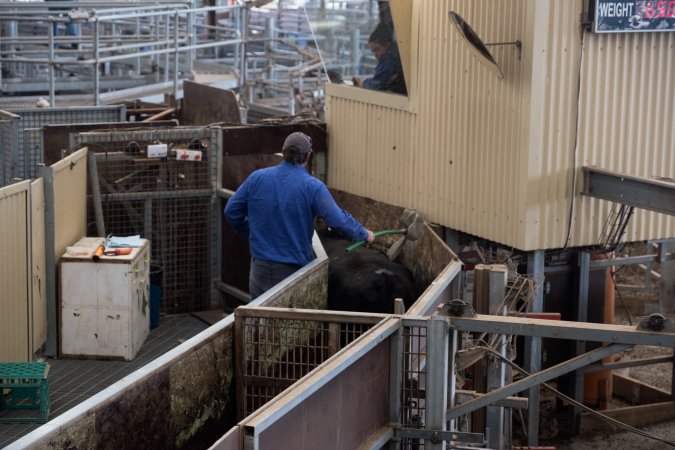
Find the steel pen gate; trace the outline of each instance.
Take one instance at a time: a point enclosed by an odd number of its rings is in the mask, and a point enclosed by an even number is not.
[[[466,303],[458,304],[453,301],[429,316],[384,315],[258,307],[240,307],[235,313],[237,375],[240,379],[237,401],[255,408],[238,425],[214,445],[211,449],[231,449],[359,448],[380,449],[391,443],[398,449],[423,449],[464,448],[468,445],[485,446],[485,434],[456,431],[458,419],[486,406],[503,408],[508,417],[510,408],[527,408],[526,399],[514,395],[542,385],[562,375],[576,371],[637,344],[675,347],[675,335],[672,322],[666,320],[661,327],[654,327],[655,318],[646,318],[636,327],[474,314]],[[489,333],[609,343],[536,373],[522,373],[522,378],[485,393],[464,392],[456,386],[460,342],[466,333]],[[280,393],[266,403],[256,396],[262,386],[273,386]],[[340,330],[348,323],[362,324],[358,334],[343,340]],[[486,351],[483,359],[496,354]],[[302,370],[291,369],[299,363]]]
[[[240,420],[265,410],[267,403],[275,399],[284,391],[364,335],[371,335],[374,328],[389,316],[376,314],[321,311],[263,307],[240,307],[235,312],[235,343],[236,373],[238,414]],[[380,373],[369,371],[357,377],[386,387],[387,396],[393,395],[394,401],[390,398],[381,405],[390,421],[399,423],[401,428],[422,428],[425,420],[425,358],[427,326],[424,320],[406,319],[404,324],[392,339],[397,341],[391,344],[392,369]],[[425,448],[417,439],[401,438],[404,448]],[[364,404],[354,405],[354,414],[357,418],[363,411]],[[372,419],[372,411],[366,407],[365,417]],[[333,369],[340,370],[346,367],[336,364]]]
[[[94,156],[89,162],[89,235],[139,235],[151,241],[151,275],[161,287],[161,311],[170,314],[206,310],[218,301],[214,281],[220,278],[219,233],[222,213],[217,195],[217,169],[219,165],[222,134],[219,127],[171,127],[166,128],[89,132],[74,135],[76,148],[87,147]],[[148,145],[166,145],[166,156],[149,155]],[[90,189],[95,178],[98,191]]]

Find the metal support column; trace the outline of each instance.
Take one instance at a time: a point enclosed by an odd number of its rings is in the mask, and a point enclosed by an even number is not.
[[[535,294],[530,310],[532,312],[543,312],[543,290],[540,288],[543,281],[545,265],[545,254],[543,250],[539,250],[528,253],[527,272],[533,276],[536,284]],[[540,388],[538,384],[528,389],[528,446],[538,446],[539,424],[539,398]],[[540,371],[541,367],[541,353],[542,345],[540,337],[530,337],[525,339],[525,368],[529,373],[534,374]]]
[[[179,68],[179,61],[180,57],[179,50],[179,15],[177,11],[174,15],[174,34],[173,38],[174,50],[173,58],[174,56],[173,73],[173,91],[174,101],[178,102],[178,90]],[[168,65],[167,70],[168,72]]]
[[[49,35],[48,42],[49,48],[48,52],[49,58],[49,66],[48,70],[49,84],[49,102],[52,107],[55,107],[55,44],[54,27],[52,23],[50,22],[48,27],[49,31]]]
[[[426,413],[426,420],[425,429],[433,431],[446,431],[447,422],[446,417],[448,391],[447,393],[449,372],[447,367],[449,343],[449,326],[447,317],[433,316],[428,323],[428,332],[426,355],[426,393],[425,397]],[[425,441],[424,448],[430,450],[442,450],[446,448],[441,438]]]
[[[250,11],[247,5],[247,7],[240,9],[240,28],[241,46],[240,57],[239,64],[240,62],[239,71],[239,86],[240,94],[242,99],[247,98],[251,93],[247,85],[247,58],[248,36],[248,28]],[[252,98],[249,98],[250,103],[252,103]]]
[[[488,295],[489,299],[489,312],[493,315],[506,315],[506,310],[502,307],[504,300],[508,275],[508,267],[501,265],[490,266]],[[486,409],[486,435],[489,448],[502,449],[509,440],[505,434],[505,420],[510,420],[510,416],[505,417],[505,407],[489,406]],[[488,357],[486,393],[503,387],[505,384],[506,366],[503,361]],[[506,357],[506,335],[496,335],[498,340],[496,351]]]
[[[44,182],[45,226],[45,235],[44,239],[45,247],[45,274],[47,310],[47,339],[44,345],[44,355],[49,356],[58,357],[58,339],[59,333],[57,317],[59,313],[57,305],[56,282],[55,228],[54,191],[54,177],[53,170],[41,164],[37,168],[37,172],[38,176],[43,178]]]
[[[392,336],[390,351],[390,382],[389,405],[389,425],[393,428],[401,427],[402,422],[401,417],[401,395],[402,385],[403,361],[401,355],[403,355],[403,328],[401,327],[397,333]],[[396,439],[389,443],[388,450],[400,450],[401,446],[400,439]]]
[[[578,275],[579,281],[577,297],[576,322],[588,322],[589,287],[590,277],[590,251],[584,250],[579,253],[579,260]],[[575,371],[574,378],[574,399],[579,402],[583,402],[584,390],[584,377],[585,371],[582,369]],[[572,432],[576,435],[579,429],[579,415],[581,411],[575,408],[573,412],[574,416],[572,419]],[[585,353],[586,349],[586,345],[585,341],[578,340],[575,344],[575,355],[579,355]]]
[[[99,21],[95,20],[93,24],[93,40],[94,62],[94,105],[99,107],[100,103],[100,61],[99,63],[100,53],[99,46],[100,32]]]
[[[663,314],[669,314],[675,312],[675,259],[668,258],[668,253],[675,254],[675,239],[671,239],[660,244],[659,258],[661,273],[660,307]]]

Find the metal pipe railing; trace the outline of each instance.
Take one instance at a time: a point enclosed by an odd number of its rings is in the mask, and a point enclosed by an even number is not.
[[[317,46],[329,37],[308,35],[310,14],[315,17],[320,11],[287,10],[275,12],[254,9],[249,1],[226,6],[194,7],[194,1],[179,1],[163,4],[136,2],[107,2],[90,0],[54,2],[37,4],[0,1],[0,24],[4,30],[0,47],[0,94],[24,92],[44,82],[49,92],[50,102],[53,106],[58,92],[93,90],[94,104],[100,104],[102,89],[108,94],[112,91],[152,85],[171,85],[175,95],[180,86],[179,77],[193,72],[195,60],[203,59],[214,63],[231,65],[238,77],[240,98],[258,98],[267,94],[287,96],[291,113],[295,111],[294,92],[315,89],[315,82],[304,78],[311,72],[317,72],[318,77],[325,68],[345,67],[352,71],[358,62],[354,49],[348,61],[322,60],[323,56],[315,49],[316,54],[307,51],[305,45]],[[79,24],[79,35],[58,36],[56,29],[69,24]],[[359,39],[350,33],[333,38],[346,40],[356,47]],[[292,29],[285,28],[290,14]],[[249,34],[255,29],[263,32],[257,36]],[[228,13],[217,19],[215,13]],[[264,75],[258,70],[265,65]]]

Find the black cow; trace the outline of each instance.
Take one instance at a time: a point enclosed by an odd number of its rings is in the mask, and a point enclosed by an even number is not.
[[[348,253],[345,249],[350,245],[350,241],[336,238],[332,236],[322,235],[321,239],[325,250],[330,259],[328,286],[328,308],[332,310],[353,311],[383,313],[394,313],[394,299],[402,298],[407,311],[417,298],[415,282],[411,272],[405,266],[391,261],[381,252],[362,246]]]

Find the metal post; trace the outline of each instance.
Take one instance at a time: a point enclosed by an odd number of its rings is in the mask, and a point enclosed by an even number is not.
[[[359,65],[361,60],[360,41],[360,30],[357,28],[352,31],[350,42],[351,46],[351,61],[352,69],[350,73],[359,74]]]
[[[578,295],[576,317],[576,321],[581,322],[588,322],[588,296],[590,273],[590,251],[584,250],[579,253],[579,278]],[[574,379],[574,399],[579,402],[583,402],[584,386],[584,370],[582,369],[575,372]],[[575,355],[579,355],[585,353],[586,345],[584,341],[576,341],[576,350]],[[573,430],[577,430],[577,414],[582,411],[575,411]]]
[[[401,426],[402,422],[401,413],[401,396],[402,384],[403,362],[402,358],[403,352],[403,327],[401,327],[397,333],[391,337],[390,358],[390,381],[389,404],[389,423],[391,427]],[[400,450],[401,446],[400,439],[389,444],[388,450]]]
[[[164,26],[164,49],[169,50],[170,30],[170,19],[168,15],[167,16],[163,16],[165,21]],[[164,82],[169,82],[170,55],[168,52],[164,54]]]
[[[49,50],[49,66],[48,70],[49,82],[49,102],[52,107],[55,106],[55,49],[54,28],[51,21],[49,24],[49,37],[48,42]]]
[[[192,73],[194,65],[194,60],[196,56],[196,51],[193,47],[195,44],[195,29],[194,25],[195,21],[195,16],[194,12],[189,12],[187,16],[186,30],[188,41],[188,45],[190,49],[187,55],[187,73]]]
[[[94,17],[93,30],[93,39],[94,61],[94,102],[95,106],[99,106],[100,102],[100,83],[99,42],[99,21]]]
[[[425,429],[433,431],[446,431],[447,427],[446,413],[448,392],[447,393],[449,371],[447,369],[449,342],[448,336],[449,328],[448,319],[440,316],[433,316],[428,322],[427,336],[426,373],[426,393],[425,397],[426,413],[426,420]],[[424,449],[441,450],[446,447],[441,439],[425,441]]]
[[[504,300],[508,275],[508,270],[506,266],[500,265],[494,265],[490,267],[489,278],[488,296],[489,302],[489,313],[495,315],[506,315],[506,309],[500,308]],[[503,407],[489,406],[486,409],[486,423],[487,427],[486,432],[488,447],[498,449],[504,448],[505,440],[505,429],[504,422],[506,419]],[[505,365],[503,360],[488,359],[486,392],[501,388],[505,385]],[[496,351],[506,357],[506,336],[499,334]]]
[[[532,304],[530,308],[531,312],[543,312],[543,291],[539,286],[543,281],[545,261],[544,258],[545,254],[543,250],[539,250],[528,253],[527,272],[534,277],[537,286]],[[539,399],[540,387],[537,385],[528,389],[528,446],[538,446],[539,422]],[[525,368],[529,373],[534,374],[540,371],[541,367],[541,337],[530,337],[525,339]]]
[[[247,84],[247,49],[248,35],[247,31],[248,29],[249,9],[246,7],[242,7],[241,12],[240,28],[241,40],[242,38],[241,45],[239,77],[240,77],[240,93],[242,93],[242,98],[246,98],[246,94],[248,90]]]
[[[222,150],[223,146],[222,127],[210,127],[210,137],[207,151],[209,152],[208,159],[210,165],[212,193],[211,198],[211,205],[212,217],[210,222],[212,227],[210,234],[211,238],[211,302],[216,304],[220,297],[220,292],[216,284],[221,281],[222,255],[222,225],[223,217],[222,204],[218,194],[219,187],[222,186]]]
[[[178,43],[179,37],[179,15],[177,11],[174,16],[174,50],[173,89],[174,100],[177,101],[178,99],[178,88],[179,66],[179,47]]]
[[[264,45],[266,61],[266,68],[265,70],[267,79],[271,81],[275,79],[274,63],[272,58],[272,54],[276,48],[274,40],[276,37],[276,25],[274,17],[269,16],[266,20],[266,41]]]
[[[141,71],[141,58],[140,54],[143,47],[142,40],[143,42],[143,38],[141,34],[140,18],[136,17],[135,20],[135,33],[137,38],[139,42],[139,46],[137,50],[139,54],[136,58],[136,75],[140,77]]]
[[[159,16],[155,16],[153,19],[154,23],[154,41],[157,43],[155,48],[153,45],[153,50],[159,50],[160,35],[161,31],[159,25],[160,25]],[[154,63],[153,67],[155,82],[159,83],[160,79],[160,73],[159,69],[160,63],[160,54],[153,52],[153,58]]]
[[[448,337],[448,357],[447,361],[448,385],[447,408],[453,408],[456,404],[456,394],[457,388],[456,384],[455,367],[456,355],[458,346],[459,336],[458,332],[453,329],[450,329]],[[449,431],[457,431],[457,424],[455,419],[448,422]]]
[[[56,285],[55,225],[54,194],[54,175],[52,169],[41,164],[37,168],[38,176],[43,178],[44,182],[45,220],[45,284],[47,307],[47,339],[44,345],[44,354],[48,356],[58,357],[58,340],[59,332],[57,319],[59,312],[57,306]]]
[[[664,314],[669,314],[675,312],[675,260],[673,259],[668,260],[667,257],[669,253],[675,253],[675,239],[671,239],[661,243],[659,253],[659,261],[661,265],[661,280],[660,300],[661,312]]]

